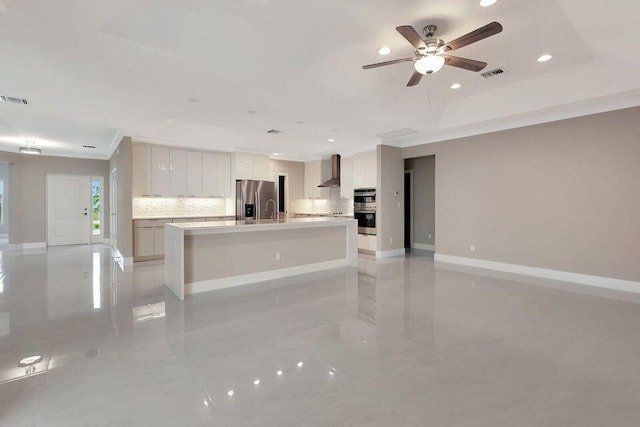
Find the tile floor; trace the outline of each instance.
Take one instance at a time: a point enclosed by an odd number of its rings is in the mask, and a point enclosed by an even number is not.
[[[123,272],[112,260],[109,249],[100,245],[53,248],[45,252],[20,254],[2,250],[0,259],[0,426],[190,426],[205,425],[316,426],[341,425],[411,426],[640,426],[640,296],[507,275],[472,272],[434,264],[430,256],[416,255],[379,261],[361,257],[359,269],[348,268],[196,295],[181,303],[162,285],[163,264],[146,263]],[[38,353],[44,357],[30,372],[17,366],[20,358]]]

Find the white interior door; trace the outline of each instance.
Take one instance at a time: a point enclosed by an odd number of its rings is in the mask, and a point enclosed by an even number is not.
[[[90,243],[91,233],[91,176],[57,175],[47,175],[47,245],[52,246],[56,245],[85,244]]]
[[[118,234],[117,225],[117,210],[118,206],[117,199],[118,190],[117,181],[117,171],[115,168],[110,174],[110,240],[111,247],[118,250],[118,243],[117,238]]]

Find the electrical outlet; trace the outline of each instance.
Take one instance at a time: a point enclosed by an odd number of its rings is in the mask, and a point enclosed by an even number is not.
[[[275,259],[277,261],[279,261],[281,259],[281,255],[280,252],[276,252]]]
[[[475,245],[470,245],[470,250],[471,252],[475,252],[476,248]]]

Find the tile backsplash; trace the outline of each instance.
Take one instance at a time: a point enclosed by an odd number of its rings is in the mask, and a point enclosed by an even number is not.
[[[227,198],[154,198],[146,197],[144,198],[133,198],[133,218],[157,218],[214,216],[221,215],[234,215],[235,210],[233,199]]]
[[[341,212],[344,214],[353,214],[353,199],[349,198],[331,198],[329,199],[295,199],[291,200],[291,207],[290,211],[293,213],[311,213],[324,214]]]

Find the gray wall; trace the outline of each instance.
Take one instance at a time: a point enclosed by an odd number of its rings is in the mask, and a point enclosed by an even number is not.
[[[128,258],[133,257],[133,233],[132,210],[132,189],[133,159],[132,142],[130,137],[124,137],[121,141],[108,162],[108,167],[109,173],[114,170],[117,170],[117,186],[118,190],[117,199],[117,248],[123,257]]]
[[[400,148],[383,145],[377,145],[377,171],[378,169],[376,198],[377,206],[376,224],[377,230],[377,251],[387,251],[404,248],[404,162],[402,158]]]
[[[8,152],[0,152],[0,162],[10,162],[10,182],[12,187],[8,198],[10,220],[9,228],[9,244],[15,244],[41,242],[46,242],[46,174],[61,174],[103,176],[105,184],[105,195],[108,195],[108,162],[104,160],[85,159],[61,157],[27,155]],[[108,197],[105,197],[105,218],[109,212]],[[105,238],[109,236],[109,223],[105,221]]]
[[[435,156],[427,156],[405,160],[405,170],[413,170],[413,189],[414,191],[412,203],[413,211],[411,215],[413,223],[413,239],[411,243],[434,245],[435,239]]]
[[[300,199],[304,198],[304,169],[305,165],[304,162],[277,160],[270,159],[270,171],[274,174],[274,178],[277,186],[277,177],[278,173],[288,173],[289,197],[290,200],[295,199]]]
[[[0,226],[0,234],[7,234],[8,232],[9,217],[8,206],[8,199],[10,190],[9,175],[9,163],[0,162],[0,178],[3,182],[3,207],[2,205],[3,214],[2,212],[3,220]]]
[[[403,157],[412,158],[435,154],[437,159],[436,178],[436,249],[437,253],[629,280],[640,281],[640,175],[640,107],[627,109],[431,144],[403,148]],[[470,251],[470,244],[476,245],[476,253]]]

